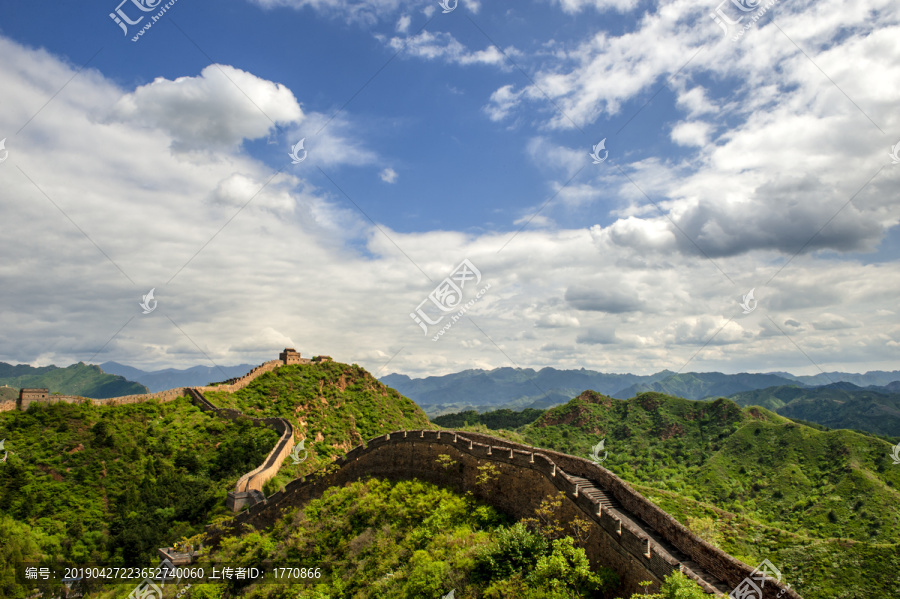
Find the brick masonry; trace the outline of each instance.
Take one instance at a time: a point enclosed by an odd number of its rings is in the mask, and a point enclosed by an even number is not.
[[[420,479],[462,492],[470,491],[477,497],[518,519],[532,516],[542,500],[561,491],[566,494],[561,519],[568,522],[577,515],[592,522],[592,533],[584,548],[593,565],[608,565],[622,576],[621,592],[629,594],[643,592],[638,583],[647,579],[652,582],[651,591],[658,590],[664,576],[683,567],[668,551],[651,538],[646,528],[686,554],[689,562],[696,562],[731,588],[736,587],[754,569],[704,542],[609,471],[584,459],[513,443],[486,435],[448,431],[397,431],[371,440],[366,445],[357,447],[335,462],[340,468],[332,474],[310,476],[292,481],[283,489],[235,517],[225,529],[209,530],[209,540],[214,545],[219,542],[222,532],[249,525],[255,528],[265,528],[275,523],[287,508],[298,507],[322,495],[327,488],[371,476],[395,480]],[[584,477],[596,482],[622,504],[623,511],[601,507],[597,501],[580,492],[572,476]],[[763,599],[802,599],[796,592],[770,579],[763,588]],[[495,465],[499,476],[488,484],[476,485],[477,467],[489,462]],[[436,461],[439,455],[448,455],[458,463],[446,469]],[[698,580],[709,594],[720,594],[711,584]]]

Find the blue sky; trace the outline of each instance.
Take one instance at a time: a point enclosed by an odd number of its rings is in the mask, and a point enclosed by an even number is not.
[[[704,370],[821,372],[898,368],[898,171],[889,153],[900,140],[900,12],[888,1],[777,1],[754,23],[760,3],[611,0],[463,1],[445,15],[437,2],[396,0],[233,0],[216,4],[178,0],[134,43],[131,38],[165,2],[129,0],[120,9],[134,21],[126,37],[110,16],[118,2],[58,5],[0,2],[0,49],[3,53],[0,137],[10,155],[0,165],[4,306],[0,361],[38,364],[116,360],[146,368],[262,361],[286,345],[386,372],[428,375],[475,367],[584,367],[610,371]],[[465,259],[481,276],[465,289],[451,275]],[[717,10],[743,25],[724,33],[710,16]],[[160,309],[143,315],[139,300],[152,288]],[[302,137],[308,158],[292,165],[289,151]],[[596,165],[588,154],[602,138],[609,157]],[[438,322],[422,333],[415,310]],[[446,276],[451,282],[426,300]]]

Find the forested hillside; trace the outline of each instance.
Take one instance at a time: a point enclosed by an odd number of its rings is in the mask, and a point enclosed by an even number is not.
[[[830,428],[852,429],[900,438],[900,392],[892,392],[885,389],[864,389],[848,383],[830,385],[808,389],[795,386],[779,386],[734,394],[729,398],[742,406],[757,405],[765,407],[787,417],[814,422]]]
[[[0,465],[0,546],[4,547],[0,596],[23,597],[24,590],[12,581],[13,565],[18,561],[42,557],[71,564],[94,562],[117,564],[147,564],[159,547],[198,533],[213,516],[225,514],[224,499],[239,477],[260,463],[277,440],[277,433],[242,422],[228,422],[203,413],[185,398],[166,403],[149,402],[112,407],[69,404],[31,405],[27,411],[0,412],[0,438],[4,438],[8,459]]]
[[[141,384],[127,380],[123,377],[104,373],[98,366],[79,363],[63,368],[54,366],[36,367],[25,365],[12,365],[0,362],[0,384],[5,384],[17,389],[26,387],[39,388],[48,388],[51,393],[55,393],[100,399],[127,395],[149,393],[148,389]]]
[[[726,398],[704,403],[647,392],[624,402],[588,390],[565,405],[548,410],[540,419],[517,430],[528,443],[586,457],[602,439],[605,447],[598,454],[604,466],[630,482],[696,532],[747,563],[758,563],[763,557],[780,565],[788,580],[806,599],[845,597],[900,596],[900,559],[897,555],[900,521],[896,507],[900,501],[900,467],[892,465],[889,442],[852,431],[819,431],[760,408],[743,409]],[[854,563],[854,568],[831,569],[831,563]]]

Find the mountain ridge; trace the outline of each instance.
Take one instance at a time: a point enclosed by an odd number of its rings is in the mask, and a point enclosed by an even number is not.
[[[583,369],[560,370],[550,367],[540,369],[503,367],[491,370],[470,369],[444,375],[415,378],[394,372],[378,379],[415,401],[432,417],[471,410],[480,412],[501,409],[523,410],[529,408],[542,409],[565,403],[585,390],[590,389],[618,399],[626,399],[643,392],[651,391],[693,399],[706,399],[731,396],[736,393],[777,386],[795,385],[805,388],[823,384],[846,382],[861,386],[892,383],[900,380],[900,371],[871,371],[867,373],[831,373],[827,376],[799,377],[785,373],[677,373],[666,370],[650,375],[615,374]]]
[[[98,365],[105,373],[121,376],[146,386],[150,392],[156,392],[178,387],[200,387],[214,381],[219,381],[241,377],[257,365],[243,364],[232,366],[203,366],[199,365],[184,369],[169,368],[152,371],[147,371],[112,361],[108,361]]]
[[[89,365],[82,362],[65,367],[50,366],[34,367],[24,364],[13,365],[0,362],[0,384],[5,384],[17,389],[26,388],[47,388],[52,393],[59,393],[65,395],[75,395],[97,399],[104,399],[122,396],[149,393],[147,387],[124,377],[107,373],[95,365]]]

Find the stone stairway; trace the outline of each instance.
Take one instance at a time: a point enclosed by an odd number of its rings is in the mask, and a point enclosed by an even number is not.
[[[596,499],[602,506],[604,510],[610,508],[619,512],[623,511],[620,503],[613,497],[592,481],[588,479],[570,475],[570,478],[580,486],[579,491],[592,498]]]
[[[604,510],[611,510],[623,521],[629,521],[644,532],[658,546],[681,564],[683,573],[694,580],[706,582],[722,594],[727,595],[731,590],[725,583],[714,576],[692,560],[649,525],[636,516],[627,512],[615,498],[600,487],[599,484],[589,479],[570,475],[573,481],[579,485],[579,492],[599,501]]]

